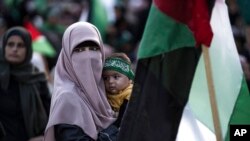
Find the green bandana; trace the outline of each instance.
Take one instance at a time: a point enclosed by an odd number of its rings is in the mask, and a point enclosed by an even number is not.
[[[120,58],[114,57],[116,58],[107,58],[105,61],[104,67],[103,70],[112,70],[116,71],[125,75],[130,79],[133,80],[134,78],[134,74],[131,68],[130,63],[129,63],[126,61]]]

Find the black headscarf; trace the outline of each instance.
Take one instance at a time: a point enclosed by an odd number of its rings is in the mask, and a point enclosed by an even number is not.
[[[32,52],[32,41],[31,36],[25,28],[21,27],[13,27],[8,30],[3,36],[2,45],[0,48],[0,84],[2,90],[7,90],[9,86],[10,78],[14,78],[18,82],[19,86],[21,106],[25,124],[26,129],[29,137],[33,137],[39,135],[45,127],[47,122],[47,116],[43,105],[40,96],[39,92],[38,87],[40,83],[46,81],[45,75],[36,71],[35,67],[31,64]],[[11,65],[7,60],[6,62],[5,53],[5,48],[8,40],[12,35],[16,35],[21,37],[24,42],[26,49],[26,56],[23,62],[19,64],[15,65]]]

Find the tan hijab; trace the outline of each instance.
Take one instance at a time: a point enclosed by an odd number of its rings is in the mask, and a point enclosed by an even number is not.
[[[45,141],[55,141],[53,126],[57,124],[63,123],[67,124],[76,125],[82,128],[84,132],[92,138],[96,140],[98,132],[103,129],[109,126],[113,122],[115,121],[114,114],[107,100],[105,93],[104,84],[101,75],[104,62],[104,55],[103,44],[99,32],[96,27],[89,23],[85,22],[77,22],[68,27],[65,32],[63,38],[62,49],[56,65],[55,71],[54,90],[52,97],[51,109],[50,112],[49,121],[45,131]],[[93,41],[99,45],[101,49],[101,52],[93,51],[85,51],[78,53],[72,53],[75,46],[85,41]]]

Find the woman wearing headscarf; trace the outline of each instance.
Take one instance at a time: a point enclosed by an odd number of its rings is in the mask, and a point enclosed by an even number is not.
[[[36,139],[40,138],[41,139],[47,123],[50,105],[50,94],[47,86],[47,82],[44,73],[38,72],[36,68],[31,64],[32,50],[32,45],[31,36],[27,30],[21,27],[13,27],[6,31],[3,37],[2,45],[0,48],[0,121],[2,124],[5,135],[2,140],[5,141],[24,141]]]
[[[102,79],[102,71],[104,63],[104,49],[100,34],[97,28],[92,24],[85,22],[78,22],[69,26],[64,33],[63,37],[62,48],[55,68],[54,87],[54,91],[52,95],[52,100],[49,121],[45,131],[45,141],[80,141],[88,141],[103,140],[105,138],[110,141],[113,141],[112,135],[116,135],[117,129],[111,124],[116,120],[115,115],[110,106],[107,100],[105,92],[104,82]]]

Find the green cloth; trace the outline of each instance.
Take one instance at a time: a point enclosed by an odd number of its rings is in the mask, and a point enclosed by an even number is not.
[[[105,38],[106,30],[108,23],[107,12],[103,4],[102,5],[102,1],[98,0],[91,0],[90,3],[91,1],[91,6],[90,10],[91,8],[90,14],[91,12],[90,19],[90,23],[94,24],[98,29],[100,32],[101,36],[104,41]]]
[[[110,57],[106,59],[105,62],[103,70],[105,71],[107,70],[111,70],[116,71],[120,73],[125,75],[126,76],[131,80],[135,79],[134,78],[134,74],[131,68],[131,64],[124,60],[120,58],[112,57]]]

